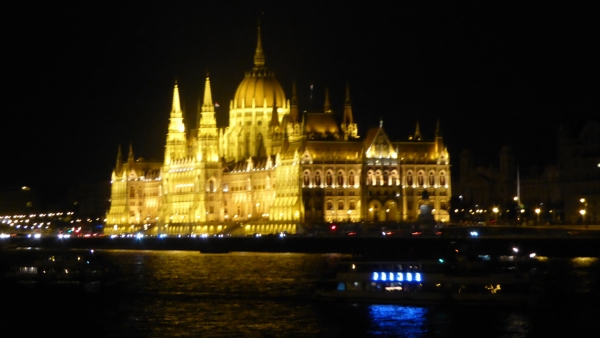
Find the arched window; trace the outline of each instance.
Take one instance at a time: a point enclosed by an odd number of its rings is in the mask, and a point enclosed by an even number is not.
[[[215,190],[215,185],[213,180],[210,180],[209,183],[209,190],[210,192],[214,192]]]
[[[309,186],[310,182],[309,172],[305,172],[303,178],[303,185],[305,186]]]
[[[444,172],[440,172],[440,179],[439,177],[440,181],[440,185],[442,186],[445,186],[446,185],[446,181]]]
[[[352,172],[349,173],[348,182],[350,186],[354,186],[355,183],[354,172],[350,171]]]
[[[371,171],[370,170],[367,174],[367,185],[371,185],[373,181],[373,172]]]
[[[435,185],[435,181],[434,174],[433,172],[430,172],[428,178],[428,185],[431,186]]]
[[[333,202],[330,200],[328,200],[327,203],[327,210],[333,210]]]
[[[375,173],[375,178],[374,185],[381,184],[382,184],[382,175],[380,170],[377,170]]]
[[[396,170],[393,170],[391,173],[392,185],[398,185],[399,183],[398,178],[398,174]]]
[[[343,186],[344,184],[344,179],[343,174],[342,172],[338,172],[338,178],[337,180],[338,186]]]
[[[315,183],[318,187],[319,186],[321,185],[321,181],[320,172],[316,172],[315,177]]]
[[[424,179],[423,174],[424,173],[420,172],[418,174],[417,182],[418,186],[423,186],[424,184]]]
[[[387,170],[383,172],[383,185],[389,185],[389,173]]]
[[[343,200],[339,200],[338,203],[338,210],[344,210],[344,202]]]
[[[130,198],[134,198],[135,196],[135,189],[136,188],[132,187],[130,189]]]
[[[349,209],[351,210],[355,210],[355,200],[354,202],[353,200],[349,202]]]
[[[327,172],[326,181],[327,186],[331,186],[332,184],[332,176],[331,172]]]
[[[408,172],[407,175],[407,179],[406,177],[407,183],[408,186],[412,186],[413,184],[413,179],[412,172]]]

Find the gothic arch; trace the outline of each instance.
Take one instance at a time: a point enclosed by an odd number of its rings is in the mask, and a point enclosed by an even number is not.
[[[343,170],[338,170],[337,177],[337,185],[339,186],[343,186],[345,185],[344,172]]]
[[[381,221],[381,215],[382,205],[380,201],[376,200],[371,200],[368,206],[367,221],[372,222],[377,222]]]

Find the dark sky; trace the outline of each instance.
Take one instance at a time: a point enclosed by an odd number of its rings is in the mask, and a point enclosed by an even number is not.
[[[201,99],[205,72],[210,72],[214,100],[222,106],[217,110],[219,126],[227,125],[229,103],[245,72],[252,67],[258,17],[261,16],[266,66],[274,71],[289,97],[293,80],[298,84],[301,109],[307,109],[309,84],[314,84],[317,106],[321,107],[324,88],[329,85],[333,108],[341,114],[345,84],[350,83],[354,113],[362,136],[382,118],[386,130],[394,140],[405,139],[419,121],[425,138],[432,137],[438,117],[456,168],[461,150],[470,147],[480,165],[495,163],[502,144],[514,147],[519,162],[528,165],[552,163],[556,150],[556,136],[560,123],[577,124],[598,115],[598,61],[599,31],[595,9],[571,2],[562,3],[478,2],[455,4],[447,3],[397,2],[394,9],[360,1],[360,5],[327,5],[317,2],[247,2],[243,5],[222,1],[198,1],[193,5],[169,2],[162,5],[86,3],[30,5],[22,4],[4,5],[2,81],[3,101],[1,191],[27,185],[42,189],[110,179],[118,146],[133,144],[135,156],[162,160],[174,81],[178,80],[189,127],[195,122],[197,100]]]

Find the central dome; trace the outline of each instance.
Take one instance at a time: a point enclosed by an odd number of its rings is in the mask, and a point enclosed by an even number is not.
[[[285,107],[285,94],[279,82],[275,79],[274,74],[261,67],[261,69],[255,69],[246,73],[246,75],[236,90],[234,101],[234,106],[241,109],[243,101],[245,107],[252,107],[253,98],[257,107],[262,107],[266,99],[266,107]]]
[[[262,48],[260,26],[258,28],[258,36],[257,45],[254,58],[254,67],[252,71],[246,73],[245,77],[237,88],[234,99],[234,107],[241,108],[242,106],[247,107],[252,107],[253,99],[257,108],[263,106],[266,100],[267,107],[285,107],[285,95],[281,86],[274,76],[273,72],[268,71],[265,67],[265,58]]]

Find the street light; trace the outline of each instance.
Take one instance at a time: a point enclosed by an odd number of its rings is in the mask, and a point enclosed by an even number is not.
[[[535,211],[535,212],[537,216],[537,222],[539,225],[540,219],[540,210],[541,212],[540,208],[536,208]]]
[[[495,216],[495,222],[497,226],[498,216],[497,218],[498,214],[498,210],[499,211],[498,207],[495,207],[491,210],[494,212]]]
[[[583,205],[581,211],[580,209],[580,213],[582,216],[582,224],[585,224],[585,215],[587,210],[587,206],[588,206],[587,202],[585,198],[581,198],[580,201]]]

